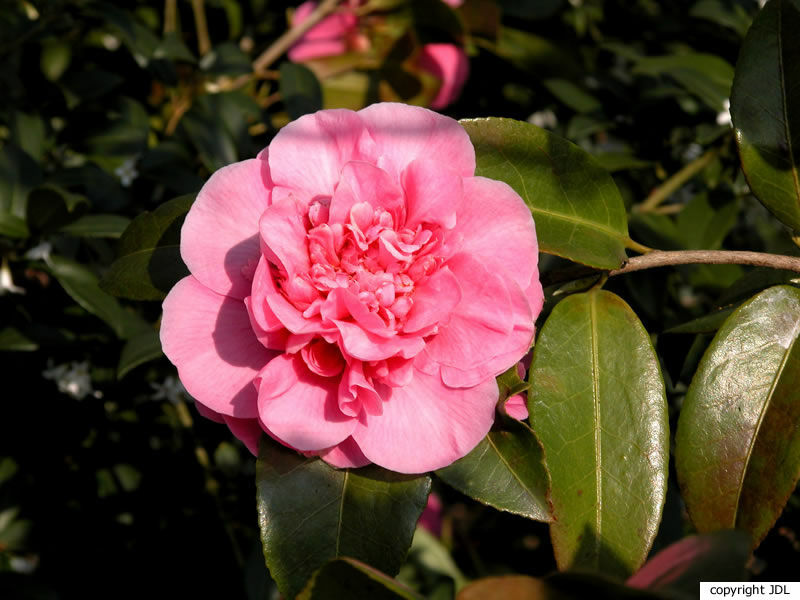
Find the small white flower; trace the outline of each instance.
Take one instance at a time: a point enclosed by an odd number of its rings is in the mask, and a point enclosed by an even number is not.
[[[683,154],[683,158],[685,161],[690,162],[700,157],[703,151],[702,145],[695,143],[691,143],[686,149]]]
[[[135,167],[136,163],[136,158],[128,158],[118,167],[114,171],[117,176],[120,180],[121,185],[124,187],[129,187],[139,174]]]
[[[26,290],[14,284],[11,272],[6,258],[4,257],[0,266],[0,296],[8,293],[25,294]]]
[[[555,128],[558,122],[557,118],[554,112],[548,108],[544,110],[535,112],[528,117],[527,121],[530,123],[542,128],[551,129]]]
[[[730,100],[726,99],[723,106],[723,111],[717,114],[716,121],[718,125],[730,125],[732,121],[731,122],[730,105]]]
[[[767,1],[768,0],[758,0],[759,9],[763,8]]]
[[[90,395],[96,398],[102,398],[102,392],[93,390],[89,373],[89,364],[87,361],[79,362],[74,361],[68,364],[53,365],[52,361],[49,361],[47,369],[42,372],[42,377],[55,381],[60,392],[67,394],[79,400],[81,400]]]
[[[52,246],[48,241],[44,241],[33,247],[25,253],[24,257],[31,260],[43,260],[44,262],[48,262],[52,251]]]
[[[168,400],[171,404],[176,404],[189,398],[187,393],[183,385],[179,379],[173,376],[168,376],[163,383],[150,382],[150,386],[156,392],[150,397],[154,400]]]

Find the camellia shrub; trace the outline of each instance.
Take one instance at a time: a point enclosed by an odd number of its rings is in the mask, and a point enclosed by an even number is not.
[[[163,594],[262,598],[696,598],[700,581],[790,581],[800,547],[796,537],[800,451],[800,241],[800,0],[693,3],[690,11],[653,2],[328,1],[276,7],[264,2],[20,2],[0,13],[7,35],[0,35],[1,78],[9,91],[0,101],[1,351],[8,360],[0,462],[0,596],[16,597],[136,596],[163,580]],[[12,392],[16,380],[29,381],[29,393]],[[619,15],[641,20],[633,31]]]

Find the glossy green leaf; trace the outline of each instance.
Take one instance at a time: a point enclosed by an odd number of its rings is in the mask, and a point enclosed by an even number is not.
[[[120,379],[133,369],[140,365],[155,359],[160,358],[163,354],[158,332],[153,330],[149,330],[135,336],[128,340],[122,349],[117,368],[117,378]]]
[[[757,546],[777,519],[800,476],[800,405],[797,401],[797,390],[800,385],[800,344],[796,344],[800,329],[800,290],[787,286],[776,286],[762,292],[744,304],[728,318],[709,346],[691,383],[681,410],[676,438],[676,468],[689,515],[700,532],[734,528],[749,532]]]
[[[322,108],[322,91],[319,81],[312,71],[303,65],[286,61],[280,65],[280,93],[290,117],[296,119],[305,114],[316,112]]]
[[[101,283],[101,288],[112,295],[138,300],[161,300],[177,281],[189,274],[180,257],[180,230],[186,215],[195,197],[194,195],[186,195],[166,202],[152,212],[144,212],[133,220],[120,239],[118,257],[103,277]]]
[[[550,498],[552,507],[551,537],[559,569],[580,568],[622,577],[631,573],[643,563],[657,531],[665,498],[669,442],[666,400],[659,364],[647,332],[629,306],[616,295],[599,289],[565,298],[552,311],[536,343],[530,378],[534,382],[528,400],[532,426],[543,447],[551,480]]]
[[[331,561],[315,572],[312,578],[302,592],[297,596],[297,600],[351,600],[357,598],[361,598],[373,600],[423,600],[420,596],[397,581],[364,563],[350,558],[340,558]]]
[[[533,432],[527,425],[510,418],[498,419],[496,427],[468,454],[449,466],[435,473],[449,485],[463,493],[485,504],[535,520],[548,522],[552,520],[547,498],[549,480],[541,447]]]
[[[431,483],[429,475],[409,476],[390,472],[375,466],[353,469],[337,470],[318,458],[307,458],[266,438],[262,440],[256,475],[259,522],[266,563],[282,594],[293,599],[317,569],[331,559],[347,556],[363,561],[388,574],[395,574],[406,557],[417,521],[426,503]]]
[[[92,214],[90,215],[85,215],[70,223],[60,228],[60,232],[82,237],[92,237],[119,238],[132,221],[126,217],[109,214]]]
[[[534,125],[509,119],[489,118],[461,121],[475,147],[477,162],[476,174],[506,182],[521,196],[531,210],[536,224],[540,250],[597,268],[610,269],[619,267],[626,258],[625,249],[628,238],[626,212],[621,196],[610,175],[588,154],[570,142]]]
[[[49,259],[47,263],[53,275],[72,298],[87,311],[97,316],[107,323],[120,339],[129,339],[144,331],[150,327],[143,319],[120,305],[116,299],[100,289],[97,277],[85,267],[75,262],[65,258],[53,255]]]
[[[27,337],[14,327],[6,327],[0,330],[0,351],[34,351],[38,349],[38,344]]]
[[[754,194],[780,220],[796,230],[800,230],[800,59],[800,0],[771,0],[756,17],[741,48],[732,90],[730,111],[736,134],[743,171]]]
[[[695,596],[701,581],[743,581],[746,577],[745,565],[750,556],[750,538],[745,532],[733,530],[723,530],[714,533],[690,536],[672,544],[649,559],[645,565],[627,581],[627,585],[638,588],[672,590],[685,593],[689,597]]]

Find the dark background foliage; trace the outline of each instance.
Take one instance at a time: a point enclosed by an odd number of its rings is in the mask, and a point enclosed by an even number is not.
[[[319,109],[319,90],[300,88],[300,104],[274,96],[298,73],[288,66],[275,78],[231,85],[286,28],[289,2],[205,0],[212,51],[200,57],[191,1],[177,1],[180,30],[164,36],[164,1],[0,0],[0,251],[5,279],[0,282],[0,350],[3,378],[0,419],[0,598],[181,597],[269,598],[276,594],[263,565],[255,515],[254,459],[225,429],[198,416],[187,397],[174,389],[175,370],[159,353],[155,334],[163,289],[178,273],[154,274],[135,299],[114,299],[113,261],[126,253],[121,233],[132,219],[178,196],[195,193],[212,171],[228,163],[254,156],[297,111]],[[613,174],[631,211],[630,231],[639,242],[662,249],[721,248],[796,253],[790,234],[751,196],[740,170],[724,107],[741,41],[757,8],[756,2],[725,0],[658,2],[651,0],[498,1],[468,0],[461,10],[460,35],[470,54],[471,75],[460,98],[445,112],[455,117],[504,116],[541,124],[592,152]],[[689,327],[689,333],[668,333],[670,328],[733,304],[792,275],[723,266],[692,266],[665,272],[652,271],[613,280],[606,287],[627,299],[653,336],[667,383],[672,427],[695,366],[718,324]],[[437,482],[433,486],[444,500],[443,544],[467,578],[509,572],[542,575],[555,569],[546,526],[484,507]],[[798,498],[794,497],[748,566],[752,577],[764,580],[791,580],[800,554]],[[415,549],[400,577],[424,592],[447,598],[455,575],[434,550]],[[672,479],[656,550],[692,531]],[[641,203],[672,174],[703,159],[699,173],[651,209]],[[58,365],[85,376],[78,388],[58,390]],[[176,227],[150,241],[175,258]],[[562,267],[562,260],[543,256],[543,273]]]

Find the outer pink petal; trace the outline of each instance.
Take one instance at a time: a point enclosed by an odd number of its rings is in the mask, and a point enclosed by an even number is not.
[[[444,383],[456,387],[468,387],[499,374],[522,358],[530,346],[534,330],[533,316],[527,299],[517,284],[512,280],[504,280],[487,270],[473,258],[459,254],[448,262],[462,288],[462,301],[453,312],[450,321],[426,346],[426,355],[442,366],[441,372]]]
[[[453,44],[441,43],[423,45],[417,61],[418,66],[441,80],[441,85],[437,94],[431,103],[431,107],[438,110],[446,107],[457,99],[469,75],[469,61],[463,49]]]
[[[207,407],[203,404],[195,400],[194,404],[199,414],[204,417],[214,422],[222,424],[225,423],[224,417],[219,413]]]
[[[397,103],[378,103],[361,110],[358,115],[365,125],[376,145],[375,151],[378,158],[377,164],[398,179],[407,166],[415,159],[429,160],[434,156],[438,164],[446,165],[449,170],[463,177],[473,176],[475,169],[475,156],[474,149],[465,130],[455,120],[426,109]]]
[[[258,226],[260,215],[269,204],[272,185],[267,161],[251,159],[224,167],[215,172],[202,188],[186,218],[181,233],[181,256],[191,272],[202,284],[218,293],[242,299],[250,293],[250,281],[244,272],[255,264],[259,257]]]
[[[413,160],[402,174],[403,187],[406,193],[408,215],[405,225],[412,230],[418,223],[434,223],[451,230],[456,225],[458,213],[462,204],[463,190],[462,178],[442,168],[442,164],[426,159]]]
[[[163,302],[163,315],[160,334],[163,351],[176,366],[181,380],[189,393],[205,406],[218,413],[241,418],[253,418],[257,416],[257,395],[252,383],[256,375],[276,354],[264,348],[253,334],[243,301],[220,295],[205,287],[194,276],[188,276],[175,285]]]
[[[320,457],[328,463],[337,468],[358,468],[370,464],[371,461],[365,457],[352,437],[349,437],[338,445],[326,451],[320,453]]]
[[[259,374],[258,410],[261,419],[268,430],[285,443],[301,451],[316,451],[337,445],[351,434],[356,424],[356,419],[343,414],[338,407],[338,390],[339,378],[334,377],[328,378],[318,376],[309,370],[299,355],[282,354],[269,363]]]
[[[282,128],[271,142],[269,156],[270,173],[275,184],[302,191],[301,195],[312,199],[317,196],[329,197],[333,195],[335,187],[339,180],[341,171],[346,163],[356,159],[374,163],[374,145],[356,112],[344,109],[331,109],[303,116]]]
[[[529,209],[519,195],[505,183],[481,177],[464,179],[464,198],[458,217],[457,231],[463,235],[463,242],[460,251],[473,257],[493,271],[502,269],[505,276],[510,277],[524,290],[528,289],[535,273],[538,281],[538,247],[534,222]]]
[[[367,415],[356,428],[353,437],[366,457],[377,464],[394,471],[405,473],[420,473],[444,467],[470,452],[488,432],[493,422],[498,393],[496,382],[492,378],[470,389],[456,389],[445,386],[438,377],[416,371],[410,385],[400,388],[385,388],[383,414],[379,416]]]
[[[235,437],[242,441],[254,456],[258,456],[258,449],[260,438],[264,432],[261,428],[257,419],[243,419],[227,416],[223,416],[225,422]]]

